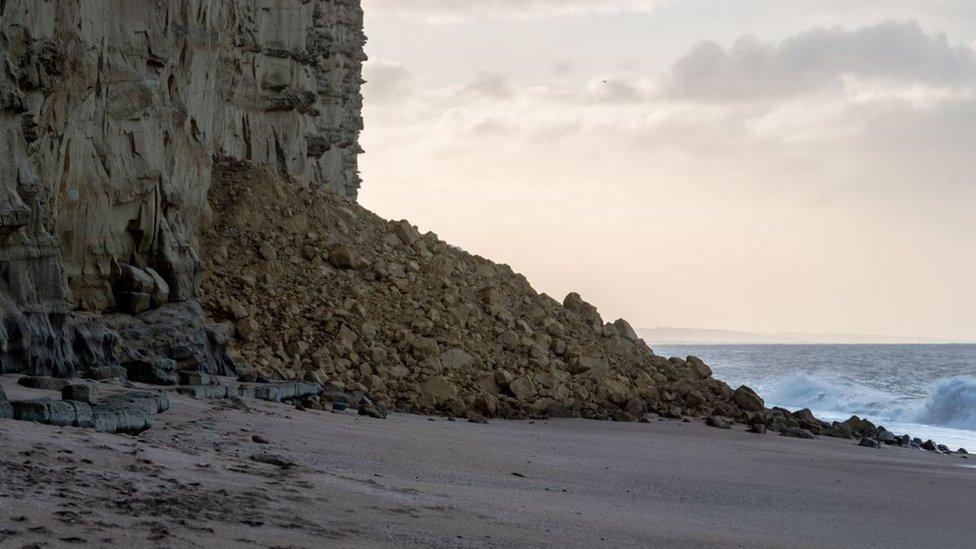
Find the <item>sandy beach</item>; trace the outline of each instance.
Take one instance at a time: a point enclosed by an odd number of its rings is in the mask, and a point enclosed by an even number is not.
[[[201,401],[174,395],[172,410],[157,417],[157,426],[137,437],[0,420],[0,546],[91,546],[319,547],[326,546],[524,547],[725,546],[756,547],[910,547],[971,544],[976,532],[971,520],[976,486],[976,461],[901,448],[863,449],[853,441],[826,439],[810,441],[710,428],[698,422],[656,421],[647,424],[568,420],[476,423],[396,414],[383,421],[342,413],[301,411],[287,405],[255,401]],[[10,375],[2,381],[11,399],[44,394],[15,385]]]

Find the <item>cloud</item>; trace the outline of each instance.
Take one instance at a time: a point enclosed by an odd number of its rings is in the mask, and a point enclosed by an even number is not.
[[[364,0],[364,7],[369,13],[382,14],[393,14],[414,17],[436,22],[476,18],[538,18],[595,15],[627,12],[634,13],[651,13],[660,0]]]
[[[736,158],[749,158],[789,172],[788,166],[806,165],[812,173],[830,170],[828,158],[849,157],[848,166],[869,166],[892,177],[927,170],[948,174],[945,185],[959,180],[961,158],[969,155],[976,124],[976,55],[969,46],[952,45],[943,35],[924,33],[916,23],[884,23],[850,31],[813,29],[772,44],[744,37],[728,48],[705,41],[677,60],[663,81],[640,74],[640,69],[587,79],[581,74],[528,85],[509,75],[483,73],[466,82],[431,87],[398,63],[377,58],[367,63],[367,138],[376,143],[370,149],[397,151],[397,162],[408,162],[414,170],[433,167],[446,158],[483,158],[485,174],[491,166],[531,162],[532,155],[558,163],[582,150],[613,159],[620,165],[635,162],[697,163],[704,166],[742,165]],[[909,170],[901,166],[910,160],[914,167]]]
[[[845,79],[885,81],[896,85],[913,84],[952,87],[976,83],[976,51],[967,44],[951,45],[944,34],[926,34],[916,22],[885,22],[851,31],[840,29],[814,29],[789,38],[777,44],[765,43],[754,37],[742,37],[727,49],[714,42],[700,42],[674,64],[663,85],[664,93],[671,98],[699,101],[735,101],[783,98],[845,85]]]
[[[366,100],[373,104],[383,104],[398,101],[407,96],[413,95],[416,90],[416,78],[412,71],[399,62],[381,58],[372,58],[365,64],[364,75],[367,85],[365,89]]]
[[[478,76],[476,80],[464,86],[464,92],[475,96],[496,100],[502,100],[511,98],[516,92],[512,85],[504,75],[489,73],[485,73]]]

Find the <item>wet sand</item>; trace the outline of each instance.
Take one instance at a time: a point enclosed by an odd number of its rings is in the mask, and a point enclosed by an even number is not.
[[[488,425],[404,415],[379,420],[342,413],[311,412],[260,401],[200,401],[173,395],[172,410],[157,417],[157,427],[137,437],[0,420],[0,547],[19,547],[35,543],[51,546],[196,547],[321,547],[418,546],[429,547],[730,547],[870,547],[971,546],[975,539],[976,461],[899,448],[863,449],[854,442],[826,439],[811,441],[714,429],[700,424],[668,421],[634,424],[572,420],[521,422],[493,421]],[[11,399],[43,394],[14,386],[10,375],[1,379]]]

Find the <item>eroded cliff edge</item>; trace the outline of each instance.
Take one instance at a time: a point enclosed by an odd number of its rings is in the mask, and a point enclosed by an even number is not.
[[[348,196],[355,196],[360,183],[357,164],[362,123],[361,72],[364,55],[363,15],[358,0],[0,0],[0,362],[0,371],[63,376],[112,365],[119,332],[136,342],[122,353],[140,354],[146,345],[179,346],[173,339],[189,340],[188,360],[200,362],[210,370],[219,369],[221,336],[203,325],[197,299],[202,273],[195,238],[211,216],[206,202],[214,156],[230,157],[297,175]],[[151,281],[132,274],[131,266],[151,275]],[[144,316],[102,315],[116,311]]]

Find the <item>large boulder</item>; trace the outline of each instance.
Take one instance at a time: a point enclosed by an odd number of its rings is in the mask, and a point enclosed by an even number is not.
[[[564,307],[577,315],[587,324],[596,328],[603,327],[603,321],[596,307],[584,301],[578,293],[573,292],[567,295],[563,302]]]
[[[408,220],[401,220],[393,223],[393,229],[394,233],[403,245],[411,246],[422,238],[419,232]]]
[[[529,401],[536,393],[536,389],[531,380],[528,377],[524,376],[515,379],[508,386],[515,398],[521,401]]]
[[[711,377],[713,373],[709,366],[704,363],[700,358],[693,356],[688,356],[686,360],[687,367],[691,369],[699,379],[706,379]]]
[[[763,399],[752,389],[744,385],[734,391],[732,395],[733,402],[743,410],[749,412],[762,412],[765,408]]]
[[[631,325],[625,320],[621,318],[615,321],[612,326],[616,334],[631,342],[638,342],[639,337]]]
[[[177,385],[179,381],[176,371],[176,362],[170,359],[155,357],[149,358],[141,358],[128,361],[122,365],[126,369],[128,378],[132,381],[154,385],[167,386]]]
[[[458,397],[458,388],[454,383],[444,376],[434,376],[425,381],[420,387],[420,396],[430,399],[436,405],[444,404],[453,400]]]
[[[458,348],[451,348],[440,355],[441,366],[446,370],[463,369],[469,368],[474,362],[474,357],[462,349]]]
[[[88,404],[95,404],[97,400],[97,387],[92,384],[77,383],[68,385],[63,388],[61,392],[63,400],[81,402]]]

